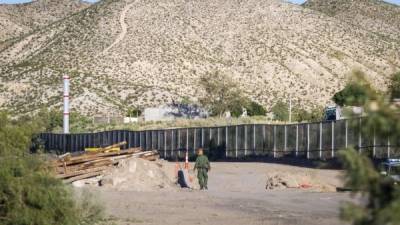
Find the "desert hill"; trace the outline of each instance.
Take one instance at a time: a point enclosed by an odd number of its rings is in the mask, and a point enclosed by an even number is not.
[[[380,0],[308,0],[304,5],[304,7],[322,12],[328,15],[356,26],[358,26],[368,31],[377,33],[382,36],[383,41],[390,39],[400,40],[400,36],[400,13],[400,7]]]
[[[27,34],[33,31],[63,18],[79,11],[89,6],[91,4],[76,0],[37,0],[29,3],[19,4],[0,4],[0,43],[10,39],[17,38],[21,35]]]
[[[0,104],[5,108],[21,113],[25,113],[43,107],[60,107],[62,102],[62,74],[69,74],[72,78],[72,108],[88,114],[123,112],[128,107],[141,107],[158,105],[187,96],[194,100],[203,93],[197,85],[198,78],[207,72],[219,70],[229,74],[240,83],[247,95],[269,108],[278,99],[286,99],[290,93],[301,106],[324,105],[330,101],[331,96],[345,84],[349,72],[355,68],[365,71],[376,86],[385,90],[388,75],[400,69],[400,48],[396,21],[377,31],[369,28],[378,26],[386,19],[369,19],[370,26],[362,26],[337,17],[337,13],[329,14],[313,8],[311,2],[304,7],[277,0],[234,0],[202,0],[103,0],[79,12],[36,31],[0,50]],[[395,13],[398,6],[386,4]]]

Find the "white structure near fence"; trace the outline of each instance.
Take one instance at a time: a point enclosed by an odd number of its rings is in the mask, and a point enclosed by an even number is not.
[[[208,112],[202,108],[199,107],[194,105],[178,104],[169,104],[171,105],[166,105],[158,107],[148,108],[145,109],[143,114],[144,116],[144,120],[147,121],[168,121],[173,120],[179,118],[184,118],[193,119],[204,118],[208,117]]]

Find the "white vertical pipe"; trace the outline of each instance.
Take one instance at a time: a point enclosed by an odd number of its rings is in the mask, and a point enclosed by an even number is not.
[[[64,75],[63,78],[63,107],[64,105],[63,112],[63,130],[64,134],[68,134],[69,132],[69,101],[70,83],[70,78],[68,75]]]

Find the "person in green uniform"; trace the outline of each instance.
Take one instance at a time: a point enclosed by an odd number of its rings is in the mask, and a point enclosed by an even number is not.
[[[208,181],[208,172],[211,169],[209,161],[207,156],[204,155],[203,149],[199,148],[201,149],[198,149],[198,156],[194,167],[194,171],[198,170],[197,171],[197,175],[200,187],[201,190],[206,189],[207,191],[208,187],[207,185]]]

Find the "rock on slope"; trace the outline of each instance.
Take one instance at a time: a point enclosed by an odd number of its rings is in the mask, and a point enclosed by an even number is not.
[[[21,35],[23,35],[45,26],[49,24],[81,10],[89,6],[91,4],[76,0],[37,0],[30,3],[18,4],[0,4],[0,49],[3,47],[1,43],[3,43],[10,39],[17,38]]]
[[[331,96],[345,84],[346,74],[354,68],[358,68],[368,73],[376,86],[385,89],[387,76],[400,68],[399,40],[395,30],[389,29],[382,30],[389,38],[383,39],[381,34],[365,27],[356,25],[311,9],[277,0],[234,0],[206,0],[202,1],[188,0],[104,0],[72,16],[34,32],[0,51],[0,105],[17,112],[25,113],[41,107],[60,107],[62,86],[61,75],[68,72],[72,77],[72,108],[85,113],[120,112],[131,106],[141,107],[161,104],[187,95],[195,100],[201,93],[196,83],[202,74],[216,70],[224,71],[238,81],[249,96],[269,108],[275,100],[292,95],[303,106],[323,105],[330,101]],[[379,26],[371,19],[369,23],[374,26]]]

